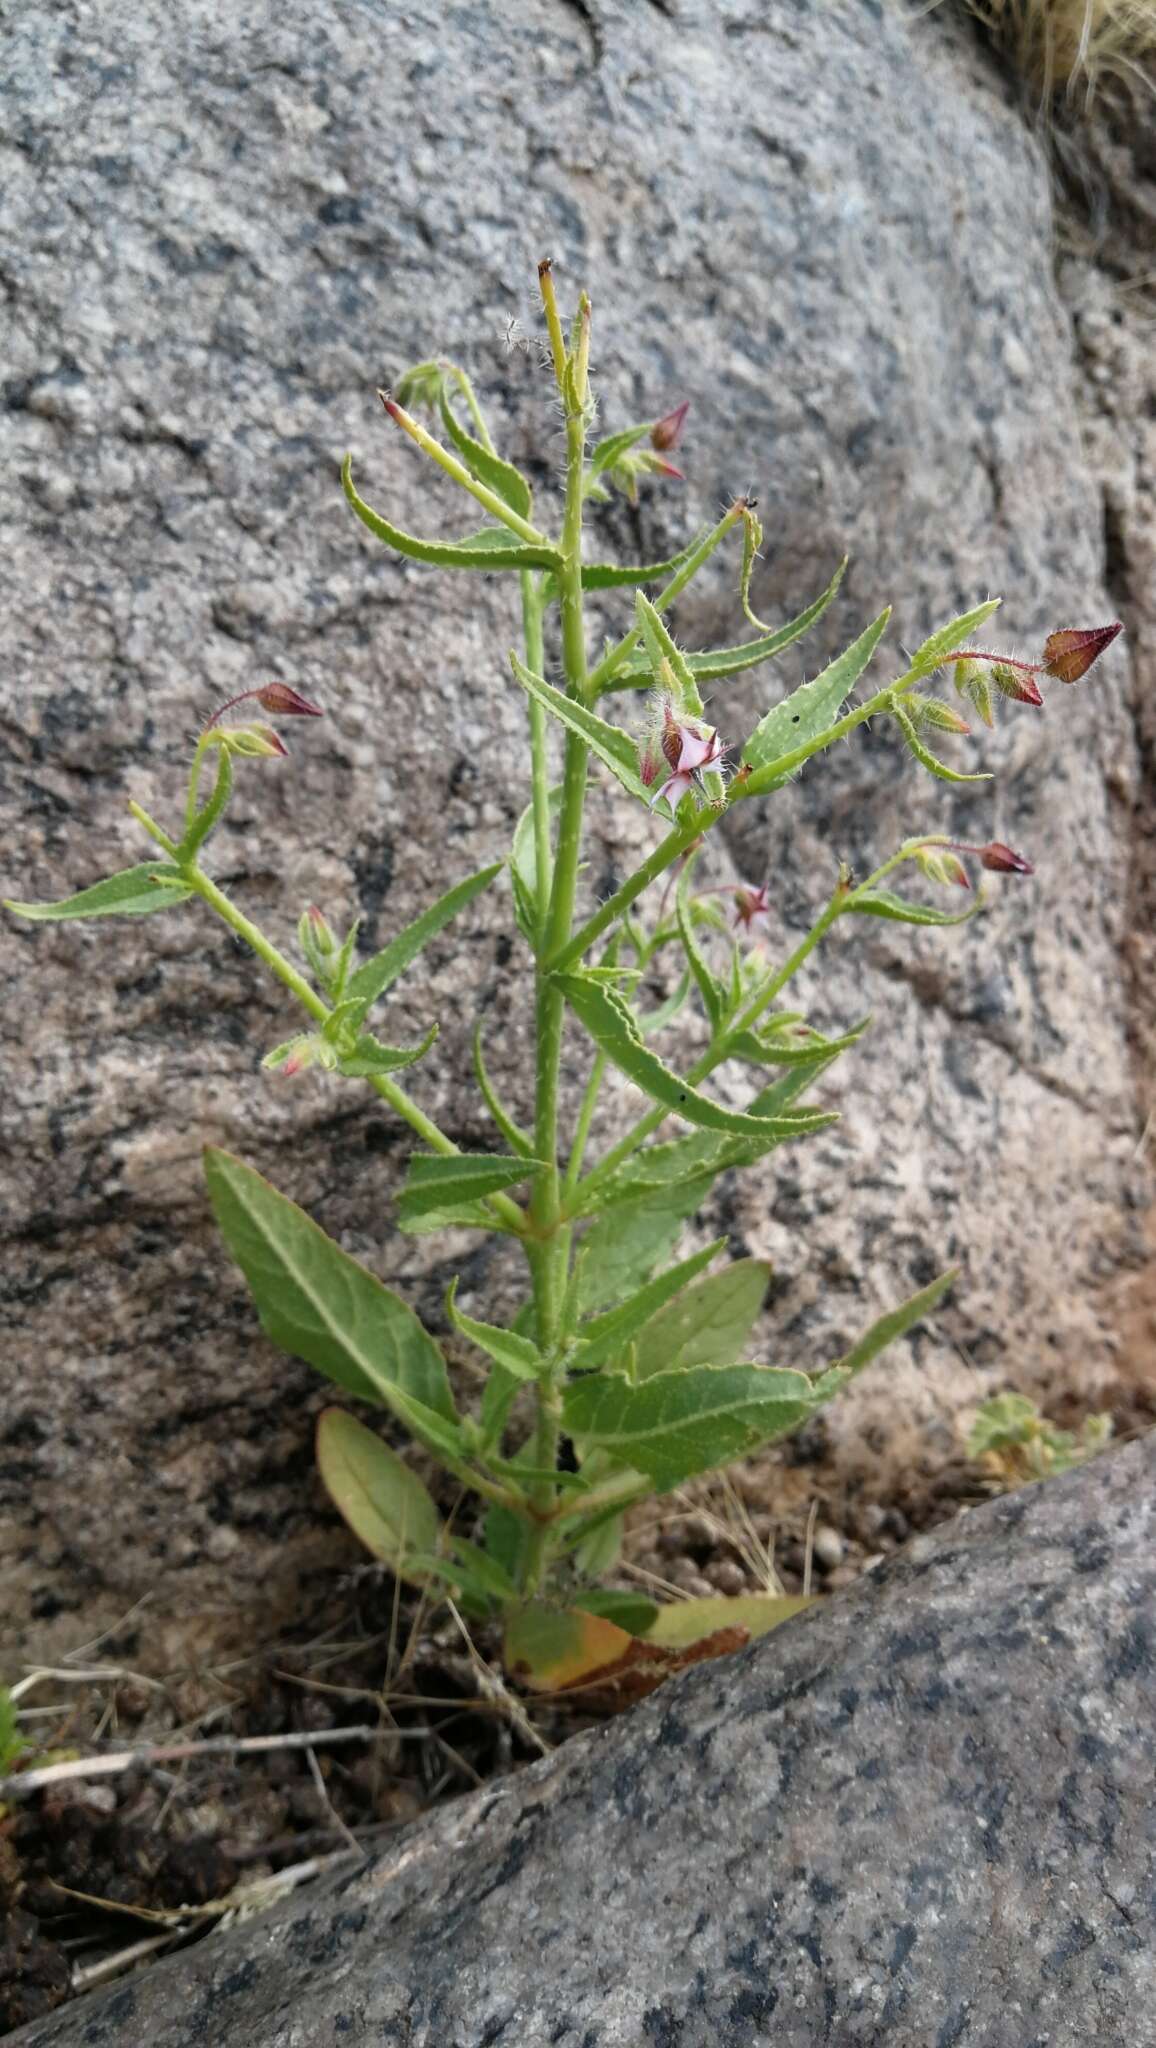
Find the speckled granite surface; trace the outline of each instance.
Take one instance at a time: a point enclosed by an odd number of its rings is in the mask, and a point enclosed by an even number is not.
[[[1068,1476],[973,1512],[744,1654],[672,1682],[641,1709],[416,1826],[366,1869],[12,2038],[18,2048],[602,2048],[1128,2048],[1156,2044],[1156,1804],[1152,1745],[1156,1676],[1156,1435]]]

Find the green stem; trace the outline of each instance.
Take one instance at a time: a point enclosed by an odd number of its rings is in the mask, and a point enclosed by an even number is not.
[[[564,1202],[569,1200],[578,1183],[601,1088],[608,1062],[606,1054],[598,1052],[594,1059],[576,1126],[562,1192]]]
[[[684,821],[680,819],[643,864],[557,952],[547,952],[545,971],[552,973],[559,972],[578,961],[603,932],[618,919],[657,877],[667,870],[691,844],[722,815],[721,811],[714,814],[697,812]]]
[[[501,497],[480,481],[416,419],[394,400],[382,394],[389,415],[437,465],[491,514],[523,539],[534,545],[549,545],[548,538],[507,504]]]
[[[191,861],[222,815],[230,797],[233,779],[231,759],[225,746],[220,747],[216,781],[209,799],[198,813],[196,806],[196,795],[204,749],[199,741],[191,773],[186,818],[186,830],[181,845],[182,862]]]
[[[542,950],[551,882],[551,862],[547,720],[545,708],[531,696],[528,700],[531,760],[536,899],[540,908],[541,926],[537,935],[538,951]],[[524,640],[528,667],[537,675],[544,673],[543,607],[532,571],[524,570],[520,576]]]

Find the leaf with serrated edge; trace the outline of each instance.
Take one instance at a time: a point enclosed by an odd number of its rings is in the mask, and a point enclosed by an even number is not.
[[[691,858],[685,865],[676,889],[676,914],[679,933],[687,960],[712,1027],[715,1031],[722,1020],[725,1004],[724,990],[698,945],[689,893],[694,863]]]
[[[642,1041],[630,1010],[612,990],[581,975],[558,975],[553,978],[591,1037],[609,1059],[655,1102],[701,1128],[756,1137],[800,1135],[815,1126],[817,1113],[805,1111],[783,1119],[777,1131],[765,1119],[749,1113],[729,1110],[699,1092],[665,1065]]]
[[[457,1437],[457,1418],[442,1353],[409,1307],[364,1266],[344,1252],[302,1209],[279,1193],[263,1177],[227,1152],[207,1147],[204,1161],[210,1198],[220,1228],[249,1285],[265,1332],[280,1347],[302,1358],[358,1397],[388,1405],[419,1434],[428,1415]]]
[[[704,527],[685,547],[666,560],[642,565],[626,565],[582,563],[582,583],[584,589],[601,589],[635,586],[664,580],[677,573],[701,545],[710,529]]]
[[[848,901],[845,908],[848,913],[866,915],[917,925],[946,927],[968,923],[983,906],[985,900],[981,895],[962,912],[951,913],[910,901],[890,891],[859,889]]]
[[[580,1344],[571,1362],[575,1369],[586,1370],[603,1365],[622,1351],[659,1310],[701,1273],[726,1244],[722,1237],[646,1284],[621,1305],[586,1324],[580,1332]]]
[[[409,534],[379,515],[361,498],[352,482],[351,457],[346,455],[342,468],[342,483],[345,496],[356,515],[374,536],[404,555],[430,565],[483,571],[532,568],[558,569],[562,562],[561,551],[551,545],[522,542],[503,527],[488,527],[454,542],[424,540]]]
[[[631,796],[646,800],[646,792],[639,773],[637,746],[623,730],[603,720],[593,711],[571,699],[525,667],[516,654],[511,652],[511,662],[516,678],[531,697],[544,706],[561,724],[582,737]]]
[[[457,1275],[446,1294],[447,1314],[454,1327],[506,1371],[523,1381],[535,1382],[541,1374],[544,1362],[535,1345],[513,1331],[475,1319],[456,1308]]]
[[[489,885],[502,870],[504,863],[497,862],[456,884],[391,940],[387,946],[357,968],[346,988],[346,998],[371,1004],[396,981],[429,942],[476,896]]]
[[[523,519],[529,520],[532,503],[532,493],[530,483],[514,466],[485,447],[460,423],[453,411],[443,382],[439,388],[438,405],[442,420],[448,434],[476,478],[485,484]]]
[[[847,565],[845,557],[823,594],[792,620],[755,640],[730,647],[687,654],[684,659],[696,682],[715,680],[750,669],[772,658],[804,635],[818,620],[836,595]],[[649,663],[635,656],[616,671],[604,687],[609,691],[650,686],[651,678]]]
[[[922,678],[941,666],[946,657],[959,648],[990,618],[999,607],[1001,599],[987,601],[955,618],[931,634],[916,651],[909,664],[908,679]]]
[[[489,1154],[464,1154],[442,1155],[415,1153],[410,1159],[405,1180],[397,1198],[399,1220],[413,1220],[431,1211],[480,1201],[489,1195],[505,1190],[525,1179],[532,1163],[520,1158]]]
[[[646,1324],[636,1340],[635,1377],[639,1382],[665,1370],[682,1370],[703,1364],[728,1365],[739,1360],[763,1305],[772,1269],[765,1260],[741,1259],[689,1286]]]
[[[715,1172],[711,1169],[671,1187],[647,1188],[645,1198],[626,1210],[620,1209],[594,1223],[582,1241],[586,1256],[583,1270],[580,1299],[584,1310],[598,1309],[605,1303],[620,1300],[646,1279],[660,1259],[671,1250],[686,1218],[698,1208],[710,1190]]]
[[[391,1072],[411,1066],[423,1058],[437,1038],[439,1027],[434,1023],[417,1046],[409,1048],[393,1047],[383,1043],[368,1032],[359,1037],[353,1053],[339,1059],[339,1069],[344,1075],[352,1077],[367,1077],[377,1074]]]
[[[721,1467],[788,1433],[810,1414],[817,1404],[812,1384],[803,1374],[786,1369],[743,1364],[726,1366],[701,1366],[685,1371],[659,1373],[635,1386],[614,1375],[592,1375],[568,1386],[563,1399],[563,1426],[571,1436],[609,1451],[619,1463],[643,1473],[659,1493],[668,1491],[696,1474]]]
[[[183,881],[179,869],[169,863],[147,862],[119,872],[69,897],[53,902],[27,902],[4,899],[4,908],[30,921],[51,922],[107,915],[142,915],[170,908],[185,901],[194,891]]]
[[[328,1408],[318,1418],[316,1442],[318,1469],[328,1493],[349,1527],[368,1550],[409,1583],[420,1586],[428,1584],[428,1573],[414,1567],[413,1553],[436,1553],[443,1527],[434,1502],[420,1479],[388,1445],[343,1410]]]
[[[769,770],[774,763],[821,736],[838,718],[846,699],[868,665],[889,621],[891,611],[887,608],[844,652],[813,680],[803,684],[764,717],[744,746],[742,759],[752,770]],[[772,780],[759,787],[767,790],[778,785]]]

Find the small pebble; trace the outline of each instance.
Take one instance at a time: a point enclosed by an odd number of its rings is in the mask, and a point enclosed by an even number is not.
[[[706,1567],[705,1577],[709,1578],[718,1592],[728,1596],[738,1595],[747,1590],[747,1581],[741,1567],[732,1559],[723,1559]]]
[[[874,1570],[885,1561],[883,1552],[877,1552],[864,1559],[862,1569],[864,1573]]]
[[[859,1512],[859,1524],[864,1540],[874,1541],[885,1526],[886,1518],[886,1511],[878,1502],[872,1502],[864,1505]]]
[[[859,1576],[859,1571],[854,1564],[845,1563],[830,1571],[825,1577],[824,1584],[826,1590],[835,1591],[845,1588],[855,1583]]]
[[[828,1525],[819,1524],[814,1531],[812,1548],[815,1559],[825,1572],[833,1571],[843,1562],[845,1555],[845,1543],[838,1531]]]

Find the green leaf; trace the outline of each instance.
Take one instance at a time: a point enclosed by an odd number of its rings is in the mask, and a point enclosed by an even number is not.
[[[645,1038],[655,1035],[668,1026],[684,1007],[691,985],[691,976],[689,968],[684,972],[672,994],[652,1011],[645,1013],[636,1012],[636,1019],[640,1033]]]
[[[869,1015],[840,1038],[830,1039],[808,1029],[805,1037],[789,1045],[773,1026],[735,1034],[727,1040],[727,1056],[765,1065],[804,1066],[819,1053],[835,1056],[848,1049],[860,1040],[872,1021]]]
[[[526,1338],[510,1330],[474,1319],[456,1307],[455,1299],[458,1280],[456,1275],[446,1294],[446,1310],[452,1325],[508,1373],[521,1381],[536,1382],[542,1373],[544,1362],[535,1345]]]
[[[339,1071],[349,1077],[365,1077],[392,1072],[413,1065],[424,1057],[438,1036],[439,1027],[435,1023],[416,1047],[402,1048],[387,1045],[370,1033],[361,1034],[352,1053],[341,1057],[338,1062]]]
[[[755,640],[730,647],[693,653],[683,657],[697,683],[723,678],[747,670],[772,658],[800,638],[816,623],[833,599],[844,575],[847,561],[845,557],[823,594],[792,620]],[[635,656],[618,670],[606,685],[608,691],[649,686],[651,679],[649,663]]]
[[[8,1688],[0,1684],[0,1776],[7,1775],[28,1746],[21,1733],[18,1722],[16,1704]]]
[[[510,658],[516,678],[531,697],[541,704],[568,729],[582,737],[627,791],[646,802],[647,794],[640,777],[637,746],[622,729],[603,720],[587,707],[568,697],[526,667],[512,651]]]
[[[495,1602],[502,1606],[512,1603],[519,1596],[516,1583],[498,1560],[488,1552],[467,1539],[455,1535],[452,1539],[453,1560],[447,1569],[450,1576],[463,1578],[473,1592],[479,1593],[491,1604]]]
[[[515,1185],[527,1177],[528,1163],[523,1159],[498,1155],[455,1154],[448,1156],[418,1153],[410,1158],[405,1181],[397,1199],[398,1222],[403,1230],[420,1230],[436,1227],[434,1219],[457,1218],[463,1210],[470,1214],[486,1197]],[[483,1209],[485,1228],[498,1227],[494,1216]]]
[[[967,923],[983,908],[985,899],[981,895],[961,913],[951,913],[910,901],[888,890],[863,888],[854,892],[844,908],[848,912],[924,926],[952,926]]]
[[[762,1636],[814,1603],[814,1596],[790,1595],[741,1594],[733,1596],[705,1596],[673,1601],[658,1608],[655,1621],[645,1632],[646,1640],[670,1649],[683,1649],[722,1629],[738,1626],[745,1628],[752,1639]]]
[[[726,1000],[722,985],[711,969],[698,944],[689,892],[694,863],[692,859],[687,861],[680,876],[676,893],[676,913],[679,932],[685,954],[714,1033],[718,1030],[725,1012]]]
[[[726,1239],[720,1238],[643,1286],[621,1305],[587,1323],[580,1332],[580,1343],[571,1361],[573,1369],[584,1371],[601,1366],[621,1352],[658,1311],[703,1271],[725,1245]]]
[[[821,1399],[828,1398],[871,1363],[886,1347],[913,1328],[934,1310],[958,1278],[959,1268],[952,1268],[897,1307],[877,1319],[842,1358],[827,1372],[812,1382],[815,1393]]]
[[[676,685],[675,693],[679,706],[696,713],[701,703],[694,676],[660,614],[642,593],[638,591],[635,602],[636,623],[643,639],[653,680],[658,685],[664,662],[668,664]]]
[[[389,1566],[396,1576],[420,1587],[429,1583],[428,1573],[414,1564],[414,1553],[437,1553],[443,1527],[433,1500],[420,1479],[392,1449],[370,1430],[340,1409],[325,1409],[317,1422],[317,1462],[324,1486],[347,1524],[371,1553]]]
[[[26,919],[34,921],[59,921],[105,915],[141,915],[170,908],[185,901],[194,892],[184,881],[178,868],[166,862],[146,862],[115,874],[65,899],[54,902],[26,902],[4,899],[4,907]]]
[[[663,561],[641,565],[592,564],[582,563],[582,584],[584,590],[637,586],[664,580],[676,573],[699,548],[710,529],[703,527],[679,553]]]
[[[227,1152],[210,1147],[205,1152],[207,1186],[217,1222],[251,1289],[265,1334],[284,1349],[299,1356],[359,1398],[389,1405],[414,1433],[441,1450],[458,1443],[458,1424],[442,1352],[407,1305],[364,1266],[344,1252],[301,1208],[276,1191],[263,1177]]]
[[[766,1119],[747,1112],[733,1111],[705,1096],[664,1064],[643,1042],[631,1012],[615,991],[582,975],[558,975],[553,977],[586,1030],[607,1057],[655,1102],[701,1128],[756,1137],[779,1138],[800,1135],[815,1127],[817,1112],[799,1111],[771,1126]]]
[[[633,1636],[648,1636],[661,1611],[657,1603],[640,1594],[627,1590],[608,1588],[579,1593],[574,1600],[574,1605],[584,1611],[610,1621]]]
[[[799,747],[816,740],[837,721],[845,700],[867,666],[891,616],[889,607],[832,663],[812,681],[803,684],[764,717],[743,748],[742,761],[755,770],[770,770],[775,762],[793,754]],[[789,771],[779,778],[761,776],[753,786],[762,794],[789,779]]]
[[[590,457],[589,474],[594,477],[611,467],[641,439],[650,432],[653,422],[647,422],[621,430],[599,442]]]
[[[444,427],[475,477],[489,488],[525,520],[529,519],[532,503],[532,491],[529,482],[514,466],[486,448],[459,422],[453,411],[443,381],[438,392],[438,406]]]
[[[368,1007],[396,981],[429,942],[436,935],[501,872],[504,863],[500,862],[489,866],[453,886],[429,908],[394,937],[384,949],[358,967],[348,983],[346,998],[360,1001]]]
[[[683,1370],[703,1364],[728,1365],[739,1360],[765,1300],[771,1270],[768,1261],[742,1258],[688,1287],[647,1323],[636,1340],[635,1375],[638,1382],[664,1371]]]
[[[1001,600],[994,598],[956,617],[943,627],[932,633],[917,650],[910,663],[906,680],[913,681],[927,676],[940,666],[948,655],[962,646],[994,613],[999,607]]]
[[[545,906],[538,904],[534,826],[534,812],[532,802],[523,811],[516,826],[508,862],[514,898],[516,920],[523,935],[532,948],[536,948],[545,917]],[[560,809],[563,793],[562,785],[556,785],[548,791],[548,812],[552,824]]]
[[[985,772],[965,773],[952,769],[942,762],[924,745],[911,719],[898,700],[891,705],[891,712],[911,753],[928,771],[938,779],[957,784],[971,783],[991,779],[991,775]]]
[[[563,1399],[563,1425],[571,1435],[610,1452],[619,1463],[643,1473],[659,1492],[667,1492],[694,1475],[723,1466],[790,1431],[817,1406],[811,1382],[800,1372],[745,1364],[696,1367],[685,1371],[661,1372],[635,1386],[614,1375],[592,1375],[568,1386]]]
[[[476,1022],[473,1043],[473,1059],[476,1078],[490,1116],[506,1141],[517,1155],[528,1160],[533,1160],[533,1143],[529,1136],[506,1111],[489,1076],[484,1060],[481,1041],[481,1019]]]
[[[750,582],[754,567],[763,538],[763,527],[752,507],[748,506],[744,512],[744,546],[740,585],[740,596],[743,611],[748,620],[760,631],[766,631],[764,624],[753,612],[750,603]]]
[[[601,1308],[604,1303],[618,1301],[646,1280],[656,1264],[673,1246],[687,1217],[701,1205],[712,1185],[714,1173],[711,1168],[694,1179],[686,1178],[672,1186],[647,1185],[640,1200],[612,1215],[602,1215],[582,1239],[586,1255],[582,1276],[581,1299],[584,1311]]]
[[[391,524],[361,499],[352,482],[351,457],[347,455],[342,467],[342,484],[347,500],[360,520],[374,536],[408,557],[434,566],[481,570],[537,568],[556,569],[562,565],[561,551],[549,544],[536,545],[520,541],[504,527],[488,527],[454,542],[422,540]]]

